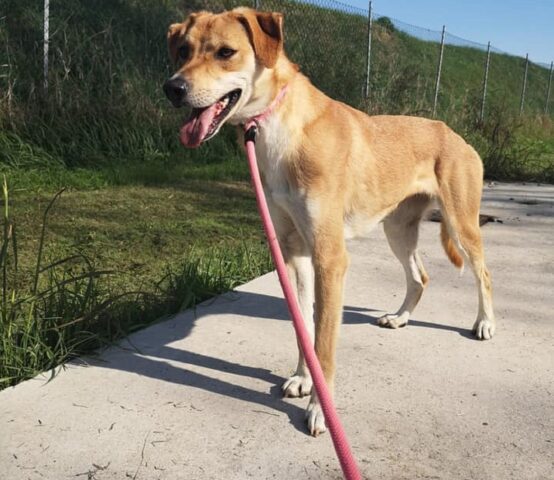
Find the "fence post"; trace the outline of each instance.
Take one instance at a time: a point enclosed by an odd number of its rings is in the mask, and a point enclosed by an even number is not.
[[[254,0],[254,8],[257,10],[259,10],[260,5],[259,4],[260,0]]]
[[[369,99],[370,70],[371,62],[370,64],[371,58],[371,51],[372,29],[372,0],[369,1],[368,24],[368,30],[367,49],[366,70],[365,89],[364,93],[365,99]]]
[[[444,48],[445,32],[445,27],[443,24],[441,39],[439,59],[437,69],[434,98],[433,109],[433,117],[435,117],[437,108],[438,97],[440,85],[440,81],[442,66]]]
[[[545,115],[548,114],[548,107],[550,95],[552,79],[554,67],[554,61],[551,62],[549,78],[546,96],[545,106],[544,111]]]
[[[44,91],[47,96],[48,93],[48,76],[49,64],[48,60],[49,40],[49,0],[44,0],[44,26],[43,65],[43,85]]]
[[[524,104],[526,89],[528,70],[529,61],[528,54],[526,54],[525,65],[525,66],[522,89],[521,93],[521,97],[519,114],[522,115],[524,106]]]
[[[485,66],[483,83],[482,94],[482,98],[480,115],[480,119],[481,123],[484,120],[485,108],[487,88],[489,68],[490,62],[491,44],[489,40],[487,47],[487,53]]]

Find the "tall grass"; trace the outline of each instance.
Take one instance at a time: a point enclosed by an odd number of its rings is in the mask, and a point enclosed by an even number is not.
[[[3,202],[3,222],[0,255],[0,278],[2,287],[0,311],[0,389],[31,377],[42,371],[51,369],[73,357],[90,351],[168,315],[193,306],[204,300],[268,271],[271,264],[265,245],[245,243],[235,249],[217,248],[189,251],[181,265],[168,267],[165,275],[157,282],[135,291],[120,291],[113,288],[109,277],[123,273],[97,268],[89,258],[80,253],[45,262],[48,216],[62,190],[54,196],[44,211],[42,224],[39,229],[35,263],[32,269],[21,271],[18,258],[31,252],[20,252],[18,248],[16,222],[11,216],[7,182],[4,176],[2,190]]]

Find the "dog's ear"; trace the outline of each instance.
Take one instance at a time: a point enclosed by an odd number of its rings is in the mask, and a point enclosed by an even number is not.
[[[167,33],[167,39],[168,49],[171,60],[175,63],[177,62],[178,52],[178,41],[181,34],[184,30],[185,23],[175,23],[170,25]]]
[[[283,15],[275,12],[257,12],[249,10],[240,12],[237,17],[239,21],[243,24],[248,34],[256,56],[265,67],[269,68],[273,68],[283,47]]]
[[[178,60],[178,52],[179,40],[181,36],[185,35],[188,29],[194,24],[196,20],[199,16],[209,12],[201,12],[193,13],[189,15],[185,21],[181,23],[175,23],[170,26],[167,33],[167,38],[169,54],[171,59],[176,64]]]

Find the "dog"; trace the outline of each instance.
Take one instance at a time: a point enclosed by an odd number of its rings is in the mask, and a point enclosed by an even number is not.
[[[193,110],[180,131],[181,142],[187,147],[197,147],[216,135],[224,123],[240,126],[253,121],[258,124],[256,151],[265,192],[290,277],[296,289],[299,304],[329,388],[333,392],[337,338],[342,316],[344,279],[349,261],[344,240],[362,235],[381,221],[391,249],[404,268],[407,284],[405,299],[397,312],[383,316],[378,322],[383,327],[398,328],[406,325],[429,280],[417,251],[418,226],[431,202],[437,201],[442,213],[441,238],[447,257],[460,269],[466,260],[475,274],[479,300],[478,315],[472,330],[478,339],[489,340],[495,331],[490,275],[485,264],[479,222],[479,213],[483,179],[482,161],[474,149],[442,122],[410,116],[369,116],[343,103],[331,99],[313,85],[286,56],[283,48],[283,14],[239,8],[218,14],[201,11],[190,15],[184,22],[171,25],[167,34],[169,53],[177,68],[176,72],[162,87],[175,108],[187,105]],[[304,359],[300,350],[296,372],[281,386],[286,397],[311,396],[306,414],[309,431],[314,437],[326,430],[325,420]],[[243,143],[243,128],[239,128],[239,141]]]

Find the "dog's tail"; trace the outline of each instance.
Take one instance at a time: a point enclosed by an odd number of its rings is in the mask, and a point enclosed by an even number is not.
[[[443,218],[441,222],[441,242],[446,253],[450,261],[458,268],[462,269],[464,265],[464,261],[462,257],[456,248],[453,241],[449,234],[448,229]]]

